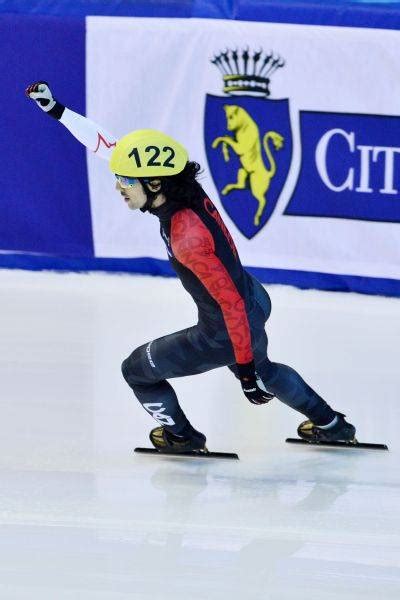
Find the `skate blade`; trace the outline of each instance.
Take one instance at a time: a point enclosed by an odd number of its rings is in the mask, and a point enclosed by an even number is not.
[[[323,447],[338,447],[349,448],[366,449],[389,450],[387,445],[383,444],[361,443],[356,440],[348,442],[340,441],[334,441],[330,442],[322,441],[310,441],[299,438],[287,438],[286,441],[288,443],[306,445],[316,446]]]
[[[139,447],[134,449],[134,453],[157,455],[162,455],[172,457],[187,457],[204,458],[227,459],[232,459],[239,460],[239,456],[235,453],[211,452],[207,450],[203,451],[197,451],[177,452],[166,450],[159,450],[152,448],[141,448]]]

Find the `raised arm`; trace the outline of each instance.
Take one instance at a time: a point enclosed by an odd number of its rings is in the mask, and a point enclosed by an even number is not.
[[[46,82],[41,81],[30,85],[25,91],[26,95],[34,101],[46,113],[62,123],[71,133],[78,140],[89,149],[105,160],[109,160],[112,152],[117,142],[117,138],[89,119],[65,107],[54,98],[50,89]]]

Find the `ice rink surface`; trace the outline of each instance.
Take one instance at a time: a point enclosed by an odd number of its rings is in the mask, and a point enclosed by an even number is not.
[[[120,375],[120,363],[135,347],[155,337],[194,324],[197,316],[191,300],[176,279],[98,274],[35,273],[4,270],[0,271],[1,375],[0,600],[8,600],[276,600],[392,600],[400,598],[400,376],[399,371],[400,299],[311,291],[277,286],[267,287],[274,305],[268,327],[271,359],[291,365],[335,408],[345,413],[357,427],[359,441],[387,443],[391,452],[293,447],[284,443],[304,418],[275,400],[267,406],[252,406],[241,393],[240,385],[226,368],[174,381],[180,400],[192,423],[207,434],[209,450],[238,451],[241,461],[133,456],[134,446],[148,446],[147,435],[155,423],[143,410]]]

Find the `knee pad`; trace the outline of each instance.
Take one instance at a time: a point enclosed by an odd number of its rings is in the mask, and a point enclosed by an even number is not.
[[[122,374],[126,382],[132,387],[136,384],[142,383],[145,379],[142,366],[141,368],[141,356],[142,358],[141,348],[137,348],[132,352],[130,356],[125,359],[122,363],[121,368]]]
[[[125,380],[126,381],[128,382],[129,375],[130,371],[129,364],[129,358],[127,358],[122,362],[121,367],[122,374]]]

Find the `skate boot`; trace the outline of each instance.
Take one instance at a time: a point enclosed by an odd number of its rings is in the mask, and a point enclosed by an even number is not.
[[[299,437],[313,443],[324,442],[335,442],[337,441],[351,443],[356,443],[355,435],[356,431],[355,427],[344,419],[345,415],[341,413],[336,412],[336,416],[337,420],[335,424],[327,429],[323,427],[315,425],[312,421],[308,420],[300,424],[297,430]]]
[[[206,442],[206,436],[203,434],[190,427],[189,431],[184,431],[185,435],[179,436],[168,431],[162,425],[152,430],[149,434],[150,440],[155,448],[161,452],[172,453],[181,453],[190,452],[207,453]]]

